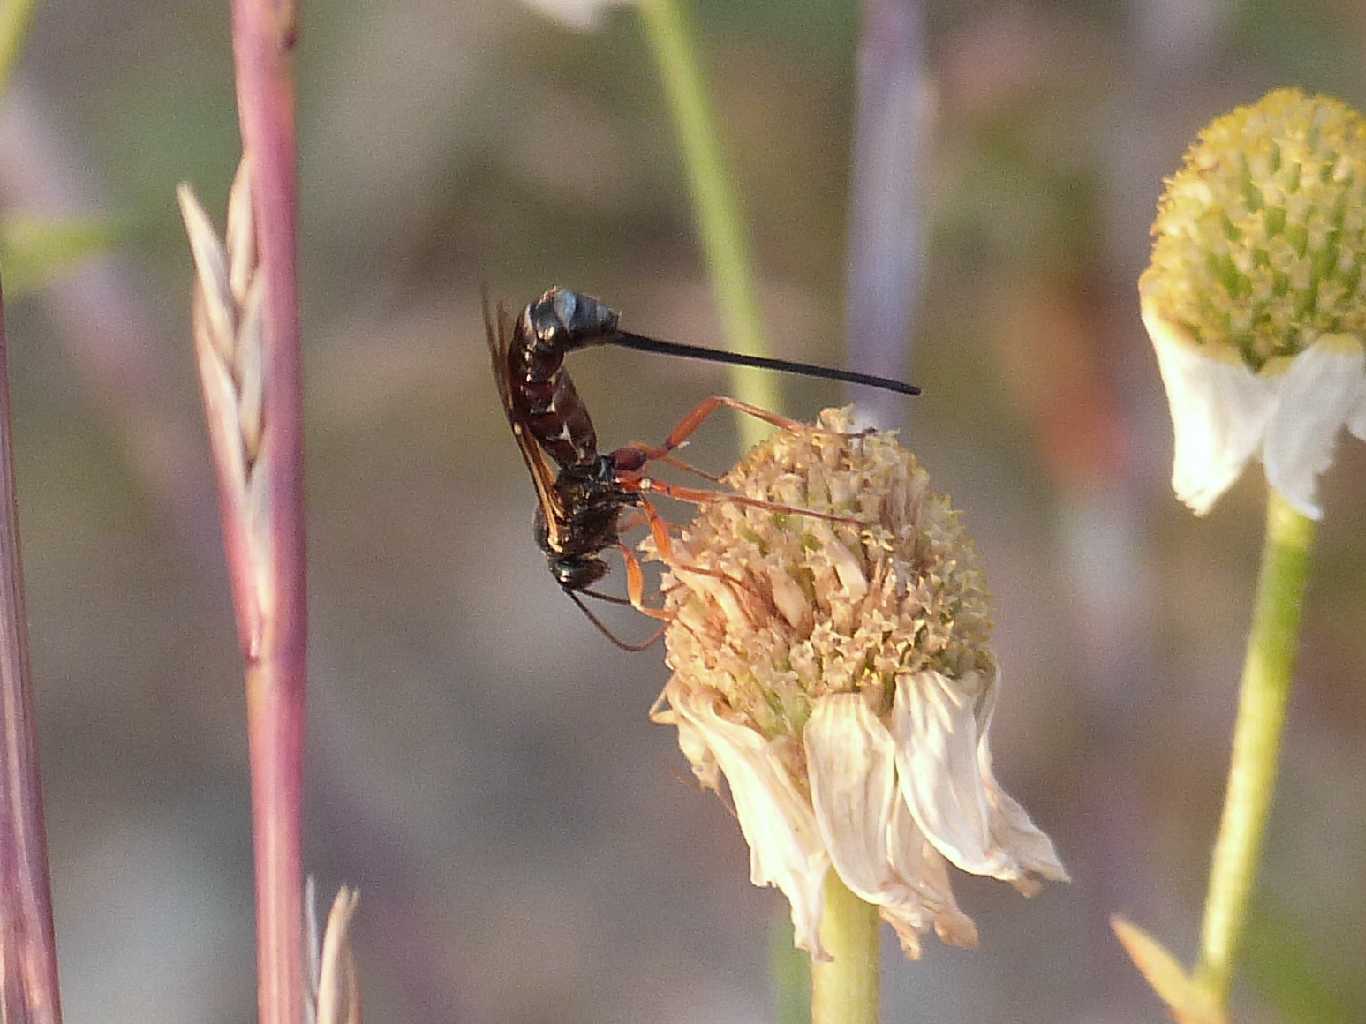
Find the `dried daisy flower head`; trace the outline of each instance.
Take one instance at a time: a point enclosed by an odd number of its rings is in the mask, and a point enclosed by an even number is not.
[[[1153,342],[1169,399],[1175,434],[1173,487],[1179,497],[1202,515],[1235,480],[1252,456],[1261,455],[1269,483],[1303,514],[1317,519],[1316,477],[1330,465],[1336,436],[1343,426],[1366,439],[1366,295],[1361,282],[1366,256],[1366,123],[1357,111],[1336,100],[1283,88],[1211,122],[1185,156],[1183,167],[1169,179],[1152,231],[1155,240],[1150,265],[1139,280],[1143,320]]]
[[[798,946],[825,960],[819,932],[827,872],[833,867],[845,885],[893,926],[908,957],[919,956],[919,935],[932,926],[943,942],[975,946],[976,926],[955,904],[946,865],[1008,881],[1030,896],[1041,879],[1067,879],[1050,841],[994,780],[986,736],[997,694],[998,668],[988,644],[991,628],[988,598],[973,546],[947,500],[930,490],[927,474],[890,433],[852,434],[849,410],[826,410],[817,427],[780,431],[750,452],[725,480],[737,494],[858,521],[840,522],[719,502],[708,504],[675,543],[666,580],[667,607],[677,615],[666,632],[670,677],[656,719],[677,726],[680,746],[702,785],[716,790],[724,774],[751,857],[751,881],[779,887],[790,901]]]

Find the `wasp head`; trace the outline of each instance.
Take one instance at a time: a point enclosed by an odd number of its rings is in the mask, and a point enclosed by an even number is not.
[[[537,346],[543,350],[569,351],[606,338],[616,332],[619,316],[618,312],[596,298],[569,289],[552,288],[527,308],[526,313]]]
[[[551,556],[548,560],[550,571],[562,588],[568,591],[582,591],[603,578],[608,572],[608,566],[602,559],[592,556],[576,556],[562,557]]]

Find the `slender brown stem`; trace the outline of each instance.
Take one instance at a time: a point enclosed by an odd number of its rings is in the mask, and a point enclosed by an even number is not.
[[[13,466],[12,422],[2,296],[0,296],[0,715],[0,866],[0,1018],[8,1024],[60,1024],[61,1016],[44,818],[17,521],[17,507]]]
[[[232,0],[232,27],[240,126],[244,151],[251,164],[259,270],[264,279],[263,352],[263,436],[256,471],[261,475],[268,542],[257,565],[258,591],[266,596],[258,635],[243,638],[248,660],[247,703],[252,779],[258,927],[259,1012],[261,1024],[296,1024],[303,1019],[305,967],[303,928],[300,819],[305,706],[306,597],[304,551],[302,417],[296,260],[297,183],[291,51],[294,43],[295,9],[290,0]]]

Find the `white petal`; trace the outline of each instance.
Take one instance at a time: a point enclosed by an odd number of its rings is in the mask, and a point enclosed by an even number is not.
[[[919,934],[933,925],[943,941],[962,946],[976,945],[976,926],[956,907],[943,857],[928,845],[896,789],[895,741],[861,696],[843,693],[818,700],[804,734],[813,804],[821,831],[837,872],[849,889],[863,901],[879,906],[881,916],[895,929],[905,956],[916,960],[920,955]]]
[[[650,719],[657,724],[674,725],[678,731],[677,741],[681,751],[689,762],[694,774],[702,788],[719,792],[719,767],[702,731],[671,708],[667,710],[653,710]],[[660,701],[668,698],[670,688],[676,688],[676,684],[672,678]]]
[[[1033,895],[1038,887],[1033,875],[1056,881],[1070,881],[1049,837],[1035,826],[1022,806],[1004,791],[994,777],[989,747],[984,737],[977,754],[989,809],[990,828],[993,842],[1007,851],[1025,875],[1011,881],[1026,895]]]
[[[972,920],[958,908],[952,889],[945,859],[927,840],[915,823],[905,802],[897,799],[893,809],[887,837],[889,859],[897,876],[913,884],[920,898],[917,906],[905,904],[897,907],[883,907],[882,916],[896,931],[907,956],[914,959],[919,949],[916,933],[933,921],[936,933],[943,942],[967,948],[975,948],[978,940],[977,930]]]
[[[1347,424],[1348,430],[1357,438],[1366,441],[1366,386],[1364,386],[1354,409],[1350,415]]]
[[[1198,514],[1207,513],[1215,501],[1235,481],[1259,445],[1274,407],[1276,387],[1235,359],[1222,358],[1195,344],[1183,328],[1165,319],[1144,300],[1143,320],[1152,341],[1168,398],[1174,430],[1173,488],[1177,496]]]
[[[1336,437],[1363,400],[1363,374],[1366,363],[1361,342],[1351,335],[1325,335],[1301,353],[1286,362],[1283,372],[1262,373],[1278,385],[1279,401],[1266,430],[1263,457],[1268,482],[1302,514],[1316,520],[1323,514],[1316,500],[1316,478],[1330,466]]]
[[[915,821],[928,840],[952,863],[970,873],[997,876],[1012,869],[1009,859],[991,842],[986,796],[976,760],[979,736],[975,707],[981,681],[956,682],[936,672],[926,671],[897,678],[891,727],[896,746],[896,761],[900,791]]]
[[[898,800],[896,789],[895,749],[892,737],[858,694],[849,693],[826,696],[817,701],[803,733],[813,806],[821,835],[835,867],[848,889],[866,902],[881,903],[887,889],[900,889],[887,856],[887,834],[893,807]]]
[[[729,784],[740,826],[751,851],[751,881],[757,885],[776,885],[789,900],[797,946],[806,950],[816,959],[830,959],[819,941],[824,879],[830,863],[811,807],[788,773],[781,751],[752,728],[726,719],[718,712],[714,695],[671,686],[667,697],[683,721],[688,722],[702,736]]]
[[[528,5],[553,18],[570,28],[582,31],[588,31],[597,28],[602,14],[608,8],[622,2],[622,0],[524,0]]]

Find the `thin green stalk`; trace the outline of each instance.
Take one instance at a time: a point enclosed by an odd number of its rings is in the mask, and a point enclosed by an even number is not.
[[[1225,1006],[1246,928],[1249,898],[1257,873],[1275,784],[1286,709],[1300,637],[1301,617],[1316,524],[1294,510],[1275,489],[1269,491],[1266,531],[1253,621],[1244,666],[1225,804],[1213,857],[1196,978],[1218,1008]]]
[[[848,890],[832,869],[827,875],[824,890],[824,906],[821,927],[821,942],[833,959],[826,962],[812,962],[811,1024],[877,1024],[879,1016],[880,919],[877,908],[862,901]]]
[[[796,946],[794,930],[787,913],[772,917],[769,929],[769,971],[772,990],[775,1024],[804,1024],[811,1019],[811,998],[810,955]]]
[[[692,40],[679,4],[671,0],[641,0],[638,7],[654,52],[686,167],[700,235],[726,338],[734,350],[757,355],[769,354],[763,335],[745,224],[721,147],[719,126],[708,98]],[[780,388],[772,373],[750,368],[732,368],[732,392],[741,400],[766,408],[780,407]],[[741,438],[746,448],[762,438],[767,429],[751,417],[740,418]]]
[[[37,5],[37,0],[3,0],[0,4],[0,94],[5,89],[17,58],[20,52],[35,9]]]

